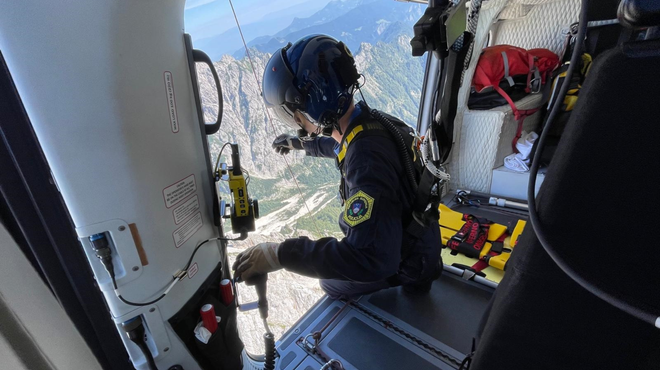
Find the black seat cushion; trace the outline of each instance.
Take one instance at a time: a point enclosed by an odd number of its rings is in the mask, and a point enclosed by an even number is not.
[[[660,26],[660,1],[656,0],[622,0],[619,6],[618,15],[619,20],[624,26],[632,28],[639,28]]]
[[[627,44],[605,53],[596,60],[546,176],[538,197],[539,214],[550,241],[576,269],[616,294],[645,304],[660,313],[660,243],[658,239],[660,205],[660,104],[660,41]],[[545,252],[528,224],[514,253],[505,277],[495,294],[492,310],[482,335],[472,369],[658,369],[660,361],[660,331],[614,308],[577,285],[558,268]]]

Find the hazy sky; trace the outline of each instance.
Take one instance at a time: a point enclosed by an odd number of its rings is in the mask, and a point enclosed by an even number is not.
[[[278,31],[283,21],[290,22],[295,17],[306,17],[319,10],[329,2],[329,0],[232,0],[242,26],[248,24],[260,22],[263,26],[263,35],[272,34]],[[219,34],[235,26],[235,22],[228,0],[187,0],[185,7],[185,24],[186,32],[191,33],[196,40]],[[280,22],[270,22],[270,18],[277,18]]]

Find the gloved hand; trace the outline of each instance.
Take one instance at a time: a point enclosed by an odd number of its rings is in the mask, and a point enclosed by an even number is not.
[[[265,242],[267,243],[261,243],[249,248],[238,255],[233,265],[232,269],[235,270],[234,276],[243,281],[247,280],[254,276],[264,274],[278,270],[282,268],[277,253],[280,243]]]
[[[304,150],[303,145],[301,141],[298,137],[294,135],[284,134],[280,135],[273,141],[272,146],[278,154],[288,154],[292,150]]]

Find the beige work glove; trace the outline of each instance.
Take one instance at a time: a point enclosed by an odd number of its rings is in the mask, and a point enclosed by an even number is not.
[[[280,243],[265,242],[267,243],[261,243],[249,248],[238,255],[232,267],[235,271],[234,276],[243,281],[247,280],[254,276],[265,274],[281,269],[281,267],[277,253]]]

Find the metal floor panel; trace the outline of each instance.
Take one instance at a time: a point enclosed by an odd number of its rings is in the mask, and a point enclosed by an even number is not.
[[[433,284],[430,294],[419,296],[406,295],[401,288],[391,288],[362,297],[344,310],[323,334],[320,346],[330,357],[341,361],[346,369],[354,370],[373,369],[454,369],[471,349],[471,343],[494,289],[475,282],[467,281],[446,272]],[[320,329],[344,306],[344,302],[331,300],[326,297],[306,314],[278,343],[277,349],[280,356],[276,369],[314,369],[322,360],[302,349],[299,340]],[[442,353],[430,351],[430,347],[437,349]]]
[[[345,370],[399,370],[404,369],[427,370],[452,370],[451,366],[423,349],[391,331],[380,323],[373,320],[363,315],[357,310],[351,310],[331,332],[321,342],[320,346],[330,357],[341,361]]]
[[[430,337],[429,342],[442,349],[441,343],[465,355],[471,352],[472,338],[476,335],[479,323],[493,293],[493,289],[476,283],[467,281],[445,272],[441,278],[435,281],[429,294],[421,296],[413,296],[405,294],[401,288],[380,291],[363,298],[361,302],[365,307],[373,310],[410,332],[419,335],[422,339]]]

